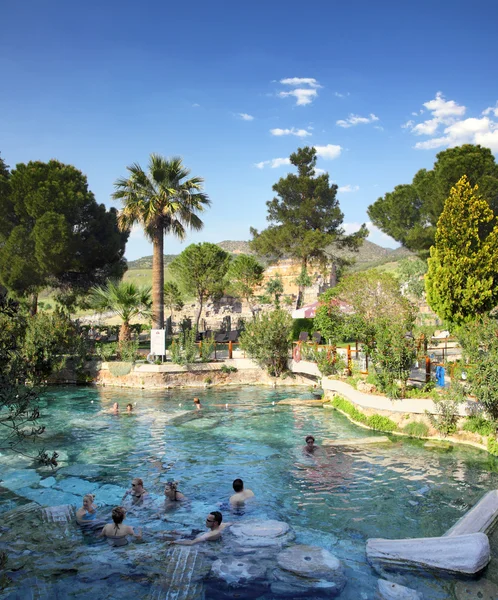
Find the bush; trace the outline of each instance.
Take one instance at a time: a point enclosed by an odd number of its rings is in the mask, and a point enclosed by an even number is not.
[[[122,361],[127,362],[134,363],[136,359],[139,345],[138,341],[127,340],[129,341],[123,341],[118,344],[118,352],[119,356]]]
[[[170,347],[172,361],[176,364],[188,366],[188,364],[195,362],[198,354],[198,349],[195,341],[196,337],[195,331],[187,329],[180,333],[176,340],[173,341]]]
[[[368,426],[375,430],[389,432],[395,431],[397,428],[397,424],[393,421],[387,417],[375,414],[368,417],[367,422]]]
[[[232,366],[230,366],[223,364],[220,369],[220,373],[221,372],[225,374],[229,374],[232,373],[237,372],[237,368]]]
[[[403,429],[404,432],[413,437],[427,437],[429,432],[429,428],[426,424],[422,422],[418,422],[414,421],[407,424]]]
[[[345,399],[337,396],[332,400],[332,405],[336,408],[349,415],[353,420],[357,422],[366,424],[368,419],[366,415],[358,410],[352,403]]]
[[[494,437],[489,436],[487,443],[487,448],[489,453],[495,456],[498,456],[498,440]]]
[[[95,354],[102,360],[106,362],[110,360],[116,353],[117,349],[117,343],[95,343]]]
[[[487,436],[496,434],[497,425],[480,416],[472,416],[467,418],[463,426],[463,430],[478,434],[483,436]]]
[[[435,400],[435,407],[436,413],[434,414],[429,413],[429,411],[425,411],[428,418],[432,426],[445,437],[450,434],[455,432],[457,428],[458,416],[458,402],[451,400],[444,400]]]
[[[201,362],[209,362],[213,353],[215,349],[215,343],[214,338],[208,338],[204,339],[200,345],[200,358]]]
[[[315,353],[315,360],[322,376],[327,376],[334,375],[343,371],[346,367],[346,361],[342,356],[337,354],[335,355],[327,349],[318,349]]]
[[[276,309],[270,313],[260,315],[246,325],[246,330],[241,334],[240,341],[241,348],[252,358],[265,368],[271,376],[279,376],[286,370],[289,356],[290,343],[292,338],[292,319],[288,313],[280,309]]]
[[[293,341],[297,341],[301,332],[305,331],[311,336],[314,327],[313,323],[313,319],[309,318],[299,318],[297,319],[293,319],[292,324],[292,337]]]

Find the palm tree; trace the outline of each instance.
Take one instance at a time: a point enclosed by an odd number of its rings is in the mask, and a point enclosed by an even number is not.
[[[131,337],[130,323],[131,319],[138,316],[150,318],[152,313],[151,308],[151,286],[141,288],[132,282],[122,282],[110,281],[104,286],[96,286],[90,290],[89,302],[91,306],[100,312],[110,311],[119,316],[123,320],[119,334],[119,343],[129,341]]]
[[[153,306],[153,328],[161,330],[164,326],[164,235],[171,233],[181,240],[185,239],[188,228],[198,231],[203,227],[203,223],[196,213],[203,211],[210,203],[207,195],[202,192],[203,178],[193,177],[189,179],[190,171],[183,166],[181,158],[177,157],[168,159],[156,154],[151,154],[147,173],[136,163],[127,167],[130,174],[128,179],[123,178],[116,180],[113,198],[122,200],[124,206],[119,215],[118,224],[122,230],[128,230],[137,223],[143,226],[146,236],[153,243],[153,280],[152,284]]]

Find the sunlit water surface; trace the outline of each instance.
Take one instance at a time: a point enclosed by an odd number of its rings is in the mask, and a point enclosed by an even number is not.
[[[33,500],[43,505],[80,504],[83,493],[95,493],[101,519],[109,521],[110,512],[134,477],[142,477],[150,494],[149,506],[129,512],[126,523],[144,529],[143,540],[119,549],[110,548],[92,533],[82,532],[74,522],[67,526],[44,524],[27,517],[1,528],[0,547],[10,554],[7,569],[11,584],[3,582],[2,598],[159,598],[154,586],[161,568],[160,560],[166,544],[157,537],[157,531],[203,529],[206,514],[213,510],[222,510],[225,520],[276,519],[289,523],[296,532],[296,542],[326,547],[345,563],[348,582],[340,598],[374,599],[378,577],[365,560],[365,542],[370,537],[403,538],[441,535],[490,489],[498,488],[498,462],[485,453],[459,446],[444,452],[424,449],[422,442],[393,438],[392,444],[357,448],[322,448],[322,455],[310,459],[302,454],[305,435],[313,433],[317,440],[362,437],[375,434],[355,427],[334,410],[276,404],[284,397],[310,396],[301,390],[246,387],[201,391],[202,411],[193,411],[192,390],[161,391],[79,388],[52,389],[43,399],[41,422],[47,425],[43,446],[34,445],[32,451],[57,449],[63,461],[53,473],[46,468],[36,470],[27,459],[1,456],[2,477],[9,488],[0,487],[0,513],[4,513]],[[454,598],[455,580],[417,575],[399,580],[423,592],[425,598]],[[233,479],[240,476],[257,497],[244,511],[232,513],[227,505]],[[179,488],[191,501],[173,512],[161,513],[163,484],[171,479],[180,481]],[[205,544],[208,561],[230,553],[230,536],[225,534],[222,544]],[[206,599],[220,597],[208,574],[205,578]],[[494,559],[484,576],[498,584],[498,566]],[[122,413],[117,416],[109,412],[113,402],[119,402]],[[270,591],[258,590],[253,597],[273,599]],[[490,537],[494,557],[498,552],[498,535]],[[122,414],[128,401],[135,405],[133,415]],[[252,597],[246,589],[243,597]]]

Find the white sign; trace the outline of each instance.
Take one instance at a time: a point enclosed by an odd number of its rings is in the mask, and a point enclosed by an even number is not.
[[[157,356],[165,356],[165,329],[151,329],[151,352]]]

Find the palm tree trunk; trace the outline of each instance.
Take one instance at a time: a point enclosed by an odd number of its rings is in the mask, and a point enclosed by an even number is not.
[[[119,337],[119,343],[130,341],[131,337],[131,331],[129,323],[127,321],[123,321],[123,322],[120,328]]]
[[[153,242],[152,281],[152,298],[153,302],[152,319],[152,329],[164,329],[164,256],[163,252],[164,236],[163,228],[161,226],[158,231],[154,234]]]

